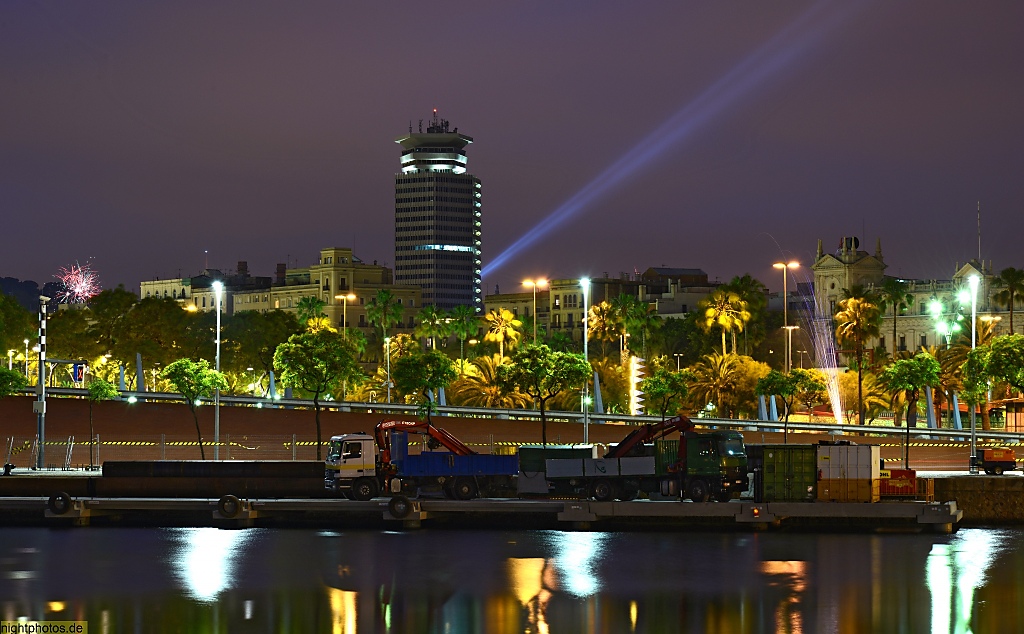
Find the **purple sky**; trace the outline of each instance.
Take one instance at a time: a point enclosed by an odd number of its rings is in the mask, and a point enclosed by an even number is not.
[[[352,246],[363,260],[393,264],[393,185],[400,148],[393,140],[437,107],[441,116],[476,140],[468,149],[470,171],[483,180],[485,292],[517,290],[522,278],[612,274],[659,266],[703,268],[714,280],[750,272],[776,290],[782,279],[770,264],[783,256],[811,264],[818,237],[833,251],[843,235],[858,235],[870,252],[880,236],[891,275],[949,279],[955,263],[978,256],[976,204],[982,203],[982,259],[1020,268],[1024,213],[1024,2],[909,1],[896,3],[688,2],[353,3],[349,2],[8,2],[0,13],[0,275],[49,282],[61,266],[90,260],[105,287],[196,273],[205,266],[230,270],[243,259],[255,275],[272,275],[275,263],[313,264],[321,247]],[[494,268],[499,255],[597,179],[582,204]]]

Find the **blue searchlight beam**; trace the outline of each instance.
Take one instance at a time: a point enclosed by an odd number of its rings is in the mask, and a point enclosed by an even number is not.
[[[778,74],[859,8],[862,3],[821,1],[816,3],[691,102],[652,132],[545,218],[519,238],[483,268],[482,275],[487,276],[497,271],[516,255],[578,214],[589,205],[632,177],[644,166],[677,144],[685,140],[731,105],[765,83],[770,78]]]

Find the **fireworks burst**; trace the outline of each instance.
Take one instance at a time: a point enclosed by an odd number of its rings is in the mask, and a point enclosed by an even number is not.
[[[55,277],[61,281],[61,288],[56,299],[63,303],[84,303],[100,292],[101,288],[97,277],[90,264],[80,265],[76,263],[67,267],[61,268],[59,272]]]

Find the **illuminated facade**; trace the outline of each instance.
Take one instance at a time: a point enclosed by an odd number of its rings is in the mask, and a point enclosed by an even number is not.
[[[425,133],[420,122],[419,132],[413,133],[411,124],[409,133],[395,140],[402,146],[401,171],[395,176],[395,281],[399,284],[415,285],[421,288],[423,304],[447,310],[459,305],[472,306],[479,314],[483,309],[481,270],[481,181],[467,172],[465,147],[473,141],[471,137],[458,133],[458,129],[449,130],[448,121],[438,119],[436,111]]]

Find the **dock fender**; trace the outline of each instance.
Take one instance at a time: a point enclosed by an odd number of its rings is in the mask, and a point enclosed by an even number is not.
[[[226,518],[234,518],[240,513],[242,506],[240,499],[233,495],[228,494],[221,497],[217,506],[219,513]]]
[[[411,513],[412,509],[412,504],[408,497],[401,495],[397,495],[392,497],[388,504],[388,509],[390,514],[397,519],[403,519]]]
[[[55,515],[65,515],[72,507],[72,499],[68,493],[62,491],[52,494],[49,498],[47,504],[48,509]]]

